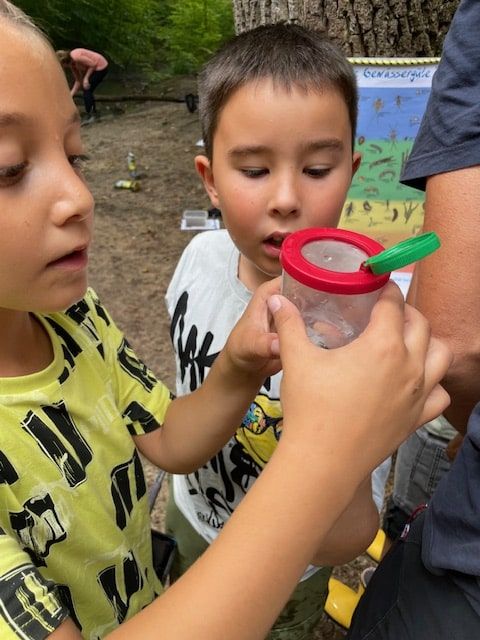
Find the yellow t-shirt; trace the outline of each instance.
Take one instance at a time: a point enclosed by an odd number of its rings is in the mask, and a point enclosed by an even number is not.
[[[162,423],[171,395],[135,355],[93,291],[89,290],[86,297],[65,312],[38,316],[50,335],[54,352],[53,362],[44,371],[20,378],[0,378],[0,639],[44,639],[69,615],[76,623],[85,639],[100,639],[152,601],[162,588],[152,566],[151,534],[144,475],[131,435],[148,432]]]

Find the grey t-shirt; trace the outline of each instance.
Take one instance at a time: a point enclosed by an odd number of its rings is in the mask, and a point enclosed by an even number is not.
[[[432,81],[432,88],[423,119],[412,150],[401,177],[401,182],[413,187],[425,190],[426,177],[437,174],[480,164],[480,2],[476,0],[462,0],[455,15],[444,43],[441,61]]]

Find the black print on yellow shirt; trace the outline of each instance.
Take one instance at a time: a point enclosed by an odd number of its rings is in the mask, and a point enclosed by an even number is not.
[[[10,462],[2,451],[0,451],[0,484],[13,485],[17,481],[19,477],[16,471]]]
[[[144,406],[134,400],[127,407],[123,414],[123,417],[128,419],[127,427],[131,435],[137,435],[133,425],[138,422],[142,427],[146,433],[154,430],[158,427],[158,423],[154,416],[150,412],[146,410]]]
[[[152,372],[147,368],[145,364],[136,357],[127,340],[123,339],[118,351],[118,360],[122,368],[132,377],[142,384],[142,385],[147,391],[151,391],[158,382]]]
[[[40,639],[48,637],[66,615],[60,605],[56,606],[53,597],[50,601],[50,607],[46,607],[43,600],[37,600],[38,593],[45,590],[45,585],[41,582],[37,573],[29,564],[19,567],[0,577],[0,600],[2,604],[1,614],[14,633],[8,637]]]
[[[98,581],[103,589],[115,613],[115,615],[119,623],[123,622],[127,614],[130,601],[134,594],[143,589],[143,579],[133,552],[131,552],[128,556],[123,559],[123,567],[110,566],[103,570],[98,576]]]
[[[32,498],[25,502],[23,512],[10,513],[10,523],[12,528],[37,567],[46,565],[44,560],[48,555],[51,547],[66,538],[66,531],[57,512],[52,497],[48,493],[44,496]]]
[[[60,384],[63,384],[68,377],[75,366],[75,359],[82,351],[80,346],[65,329],[58,324],[51,318],[47,318],[49,323],[62,342],[62,347],[65,365],[62,373],[59,378]]]
[[[102,358],[105,359],[103,345],[94,322],[89,315],[90,308],[84,299],[73,305],[66,311],[66,315],[84,329],[91,338]],[[107,317],[106,313],[99,304],[98,299],[96,299],[95,306],[99,316],[105,321],[108,327],[110,323]]]
[[[85,469],[92,459],[92,450],[77,428],[68,411],[63,401],[53,405],[41,407],[45,416],[29,411],[22,423],[22,428],[30,434],[46,457],[53,461],[69,486],[74,487],[84,482],[86,477]],[[53,424],[75,453],[75,457],[59,437],[48,424]]]
[[[146,493],[146,488],[145,479],[140,459],[136,450],[132,459],[114,468],[111,474],[111,494],[116,513],[116,524],[122,531],[126,527],[128,518],[133,510],[134,506]]]
[[[99,335],[92,319],[89,317],[90,309],[85,299],[83,299],[73,305],[66,311],[66,315],[79,325],[83,327],[97,343],[99,340]]]

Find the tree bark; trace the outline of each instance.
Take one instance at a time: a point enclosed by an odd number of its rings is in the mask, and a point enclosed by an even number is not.
[[[327,31],[332,39],[337,42],[349,57],[373,57],[377,56],[392,57],[428,57],[440,55],[443,40],[460,0],[233,0],[235,27],[237,33],[265,24],[280,22],[294,22]]]

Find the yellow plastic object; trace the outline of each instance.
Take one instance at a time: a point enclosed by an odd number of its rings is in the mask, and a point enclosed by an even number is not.
[[[385,532],[380,528],[377,533],[375,538],[371,544],[367,549],[366,552],[371,558],[377,562],[381,561],[383,549],[385,544],[386,536]]]
[[[329,590],[324,609],[326,614],[330,616],[333,620],[348,630],[350,626],[353,614],[358,603],[365,590],[364,586],[360,582],[357,592],[340,581],[331,577],[328,584]]]

